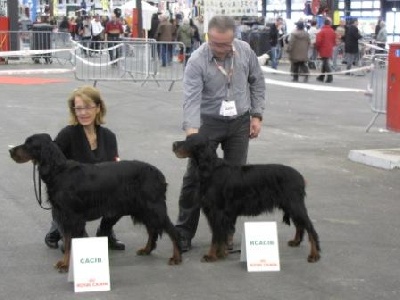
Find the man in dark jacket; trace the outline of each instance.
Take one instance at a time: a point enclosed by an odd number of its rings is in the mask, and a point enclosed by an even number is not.
[[[271,66],[272,68],[277,69],[281,49],[279,41],[281,34],[282,36],[283,18],[278,16],[275,22],[275,23],[271,25],[269,35],[271,50],[270,49]]]
[[[159,18],[158,13],[154,13],[152,16],[151,23],[151,28],[148,33],[148,38],[153,39],[157,39],[156,33],[158,28],[159,22]]]
[[[352,65],[358,62],[359,58],[359,49],[358,42],[362,37],[358,29],[358,20],[356,19],[352,19],[349,26],[347,27],[345,35],[345,58],[347,65],[347,70],[350,70]],[[347,71],[346,75],[350,75],[349,71],[348,73]]]

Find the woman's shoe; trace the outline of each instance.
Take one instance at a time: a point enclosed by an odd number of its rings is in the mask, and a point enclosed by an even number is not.
[[[49,248],[56,249],[58,248],[58,242],[60,241],[61,237],[61,236],[58,230],[56,230],[51,232],[50,232],[46,234],[45,239],[45,243]]]

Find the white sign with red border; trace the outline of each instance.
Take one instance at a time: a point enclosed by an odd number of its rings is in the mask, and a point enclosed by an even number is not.
[[[68,280],[74,282],[74,291],[77,292],[104,291],[111,291],[110,280],[108,248],[108,237],[90,237],[88,238],[80,238],[72,239],[72,242]]]
[[[279,249],[277,233],[277,226],[276,222],[244,222],[244,230],[242,234],[241,255],[240,261],[247,261],[247,268],[248,272],[280,271],[280,266]]]

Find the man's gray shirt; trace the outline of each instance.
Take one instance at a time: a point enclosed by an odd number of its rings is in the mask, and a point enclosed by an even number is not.
[[[248,43],[235,39],[233,43],[234,49],[233,57],[234,61],[229,94],[229,99],[227,99],[228,87],[228,78],[218,68],[208,43],[202,44],[197,50],[193,52],[185,68],[183,83],[184,91],[183,118],[183,129],[194,128],[199,128],[201,124],[201,116],[205,116],[224,119],[233,117],[224,117],[220,115],[221,102],[226,100],[235,101],[238,117],[248,112],[252,115],[262,116],[265,106],[265,80],[256,55],[250,47]],[[227,57],[222,65],[228,74],[231,67],[232,57]]]

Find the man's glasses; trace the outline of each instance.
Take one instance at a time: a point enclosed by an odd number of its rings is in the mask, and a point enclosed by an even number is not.
[[[228,43],[221,43],[215,42],[209,39],[208,42],[211,46],[219,48],[232,48],[232,42]]]

